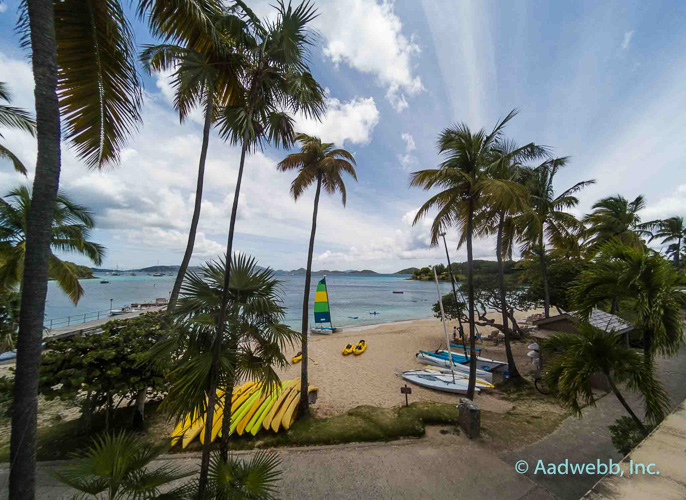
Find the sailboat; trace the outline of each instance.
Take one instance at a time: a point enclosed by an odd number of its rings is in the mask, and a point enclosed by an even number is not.
[[[314,320],[315,326],[309,330],[313,333],[328,335],[336,332],[340,329],[335,328],[332,322],[331,318],[329,300],[326,282],[326,275],[318,282],[316,290],[314,305]]]

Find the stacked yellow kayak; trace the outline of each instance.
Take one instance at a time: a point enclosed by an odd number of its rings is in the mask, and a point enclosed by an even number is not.
[[[270,391],[262,387],[260,383],[248,382],[234,389],[231,406],[231,419],[230,434],[237,433],[238,435],[249,434],[255,435],[262,429],[278,432],[282,429],[288,430],[296,419],[300,400],[301,385],[300,378],[284,382],[275,389]],[[197,436],[204,445],[205,437],[206,415],[197,416],[189,414],[180,421],[172,433],[172,445],[180,443],[185,449]],[[212,442],[220,435],[223,419],[223,391],[217,391],[218,402],[215,406],[211,436]],[[316,392],[318,388],[314,386],[309,386],[308,393]]]

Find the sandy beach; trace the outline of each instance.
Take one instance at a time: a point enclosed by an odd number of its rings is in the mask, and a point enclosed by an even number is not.
[[[433,350],[446,343],[440,319],[431,318],[347,329],[329,336],[310,335],[310,383],[319,387],[318,400],[313,410],[317,416],[329,416],[342,413],[361,405],[391,407],[404,404],[405,400],[399,389],[405,384],[399,373],[411,369],[420,369],[424,366],[414,358],[419,349]],[[461,396],[433,391],[413,385],[409,402],[418,401],[459,402]],[[483,391],[477,398],[477,403],[485,410],[505,412],[512,408],[511,404]],[[526,376],[534,369],[526,356],[528,340],[513,342],[513,349],[519,371]],[[502,342],[496,347],[492,341],[486,340],[479,346],[482,350],[482,356],[505,361],[505,348]],[[342,350],[348,342],[355,343],[364,338],[368,344],[366,352],[359,356],[342,356]],[[300,364],[291,366],[282,372],[282,380],[300,377]],[[492,327],[481,327],[480,331],[485,338],[492,331]],[[517,313],[518,321],[538,311]],[[449,323],[449,333],[458,322]]]

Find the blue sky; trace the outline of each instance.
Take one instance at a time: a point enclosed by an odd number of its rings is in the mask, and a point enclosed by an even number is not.
[[[491,126],[514,107],[522,111],[507,128],[507,135],[521,143],[532,141],[554,148],[555,155],[573,157],[556,181],[559,191],[584,178],[598,181],[581,193],[577,216],[587,212],[595,201],[606,195],[647,196],[644,220],[686,214],[686,6],[683,2],[395,1],[330,0],[315,2],[321,14],[314,24],[321,34],[312,53],[313,74],[329,91],[329,114],[320,124],[299,119],[300,129],[341,145],[356,154],[359,183],[348,182],[348,205],[344,210],[336,197],[322,198],[314,268],[395,270],[437,262],[443,253],[428,247],[428,222],[411,227],[412,215],[429,194],[408,188],[409,171],[436,166],[435,139],[442,129],[461,120],[474,129]],[[130,139],[118,169],[90,173],[65,146],[61,189],[96,211],[98,227],[92,238],[108,247],[105,266],[136,267],[180,262],[191,217],[201,129],[199,112],[180,126],[170,103],[170,90],[165,75],[145,76],[144,124]],[[290,174],[277,173],[274,166],[287,152],[268,149],[248,159],[238,218],[236,248],[256,256],[261,264],[281,268],[305,267],[313,193],[295,202],[289,199]],[[224,247],[239,153],[213,134],[210,142],[206,188],[194,263],[217,256]],[[17,105],[33,109],[31,68],[14,32],[18,1],[0,2],[0,80],[9,83]],[[2,130],[6,143],[28,164],[35,163],[35,142],[23,133]],[[23,181],[6,163],[0,166],[0,187],[5,191]],[[493,241],[481,240],[474,245],[477,258],[493,258]],[[138,45],[152,42],[143,24],[133,21]],[[271,15],[270,1],[248,2],[262,16]],[[462,248],[452,257],[465,260]]]

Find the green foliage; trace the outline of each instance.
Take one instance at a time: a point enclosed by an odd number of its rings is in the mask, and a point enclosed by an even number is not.
[[[670,405],[668,397],[662,385],[655,377],[650,365],[644,363],[642,357],[633,349],[624,347],[621,336],[613,332],[605,332],[586,323],[579,323],[579,333],[557,333],[543,343],[545,349],[556,354],[548,361],[545,380],[549,387],[567,407],[580,417],[583,404],[595,405],[596,400],[591,386],[591,377],[598,372],[606,374],[611,386],[623,382],[630,390],[639,392],[643,396],[647,421],[654,423],[661,421]],[[613,391],[618,395],[618,390],[613,386]]]
[[[114,434],[107,434],[94,439],[91,446],[83,453],[75,455],[76,462],[54,474],[59,481],[80,492],[83,498],[105,498],[110,500],[129,498],[183,498],[182,487],[166,492],[164,496],[160,496],[160,488],[174,481],[187,477],[193,473],[183,471],[178,465],[167,463],[157,468],[150,468],[151,463],[167,450],[168,445],[150,446],[139,439],[136,435],[121,432]]]
[[[459,302],[455,302],[455,295],[451,292],[442,296],[442,300],[445,317],[448,321],[456,319],[459,317],[463,319],[466,315],[466,306],[464,302],[458,298]],[[432,305],[432,310],[436,318],[441,318],[440,304],[437,302]]]
[[[592,212],[584,217],[583,221],[587,226],[586,232],[587,238],[586,244],[592,256],[605,243],[613,239],[617,239],[627,246],[638,248],[645,245],[641,236],[651,236],[649,230],[651,223],[642,224],[639,212],[645,208],[645,199],[641,194],[630,202],[621,195],[605,197],[594,204]]]
[[[475,276],[482,275],[497,275],[498,271],[498,264],[496,261],[484,260],[473,260],[473,271]],[[412,279],[427,281],[434,281],[433,267],[425,267],[420,269],[414,269],[412,273]],[[455,280],[459,281],[463,280],[467,273],[467,262],[453,262],[451,266]],[[503,262],[504,274],[509,275],[516,275],[520,272],[515,261],[509,260]],[[446,265],[440,263],[435,266],[438,275],[439,281],[450,281],[450,276],[449,271]]]
[[[160,365],[150,362],[143,362],[145,353],[166,333],[163,313],[150,313],[133,319],[112,321],[105,324],[102,333],[51,341],[42,358],[39,382],[39,390],[47,399],[58,398],[65,400],[72,400],[84,395],[91,394],[90,408],[94,409],[106,403],[107,395],[134,398],[139,390],[147,389],[152,395],[158,395],[166,391],[165,369]]]
[[[616,420],[614,424],[608,426],[611,436],[612,443],[620,454],[625,456],[633,450],[645,437],[633,419],[627,416],[621,416]],[[648,426],[647,429],[650,433],[655,426]]]
[[[546,256],[548,282],[551,305],[557,306],[566,311],[573,309],[570,299],[570,291],[573,284],[583,270],[588,267],[588,262],[580,259],[569,259],[550,255]],[[537,258],[528,258],[517,263],[522,270],[519,278],[521,283],[527,283],[525,297],[532,302],[542,302],[544,298],[544,291],[540,264]]]
[[[13,378],[2,376],[4,377],[0,377],[0,417],[4,417],[8,418],[11,417],[11,410],[13,399],[13,394],[14,382]]]
[[[21,109],[4,104],[0,104],[0,127],[7,127],[22,130],[34,136],[36,132],[36,126],[35,122],[29,113]],[[12,163],[16,171],[25,175],[27,174],[27,170],[19,158],[0,143],[0,159],[7,159]],[[4,82],[0,82],[0,101],[4,101],[9,104],[11,100],[11,96]],[[1,139],[3,134],[0,134]]]
[[[76,265],[62,260],[56,256],[54,252],[71,252],[83,255],[96,264],[100,264],[104,253],[104,247],[88,240],[91,231],[95,224],[92,213],[85,207],[76,203],[63,194],[58,194],[52,222],[49,262],[49,275],[70,298],[76,304],[84,292],[78,280],[79,276]],[[23,276],[26,241],[27,218],[31,202],[31,190],[26,186],[22,186],[9,192],[0,203],[0,289],[19,285]]]
[[[19,311],[21,299],[19,293],[9,289],[4,289],[0,286],[0,353],[14,349],[16,343],[19,323]]]

